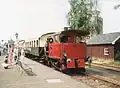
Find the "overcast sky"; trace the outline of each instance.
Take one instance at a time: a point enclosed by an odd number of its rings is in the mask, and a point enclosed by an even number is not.
[[[17,32],[19,33],[19,37],[22,39],[26,39],[38,36],[39,35],[42,33],[53,31],[58,31],[62,28],[67,25],[66,15],[69,9],[69,7],[68,0],[0,0],[0,40],[2,39],[6,39],[10,38],[10,35],[13,38],[15,38],[14,34]],[[102,15],[104,19],[104,33],[119,31],[120,31],[120,17],[119,19],[120,13],[120,9],[116,10],[113,10],[113,5],[120,3],[120,1],[118,0],[99,0],[101,1],[100,4],[102,12]]]

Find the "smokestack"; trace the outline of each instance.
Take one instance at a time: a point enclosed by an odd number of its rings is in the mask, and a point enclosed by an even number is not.
[[[68,27],[64,27],[64,31],[67,31],[68,29]]]
[[[64,27],[64,31],[67,31],[71,29],[71,27]]]

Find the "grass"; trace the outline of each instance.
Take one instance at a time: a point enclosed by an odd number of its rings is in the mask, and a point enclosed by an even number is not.
[[[113,61],[115,62],[111,62],[107,64],[105,65],[108,65],[119,66],[120,68],[120,61]]]
[[[94,58],[93,61],[93,63],[101,64],[105,65],[112,66],[120,67],[120,61],[114,60],[116,61],[112,60],[109,59],[108,61],[107,59],[105,60],[106,59]]]

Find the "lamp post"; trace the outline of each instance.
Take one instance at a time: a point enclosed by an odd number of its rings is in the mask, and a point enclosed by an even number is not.
[[[15,34],[16,38],[17,43],[18,41],[18,33]]]

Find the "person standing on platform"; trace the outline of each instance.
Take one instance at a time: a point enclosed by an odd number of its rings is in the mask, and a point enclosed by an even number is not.
[[[2,64],[5,69],[6,69],[10,66],[14,64],[14,47],[12,47],[14,46],[10,47],[8,55],[6,56],[3,64]]]

